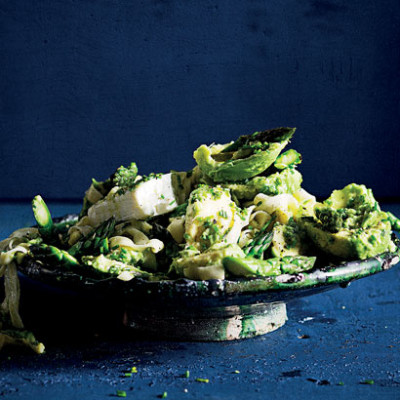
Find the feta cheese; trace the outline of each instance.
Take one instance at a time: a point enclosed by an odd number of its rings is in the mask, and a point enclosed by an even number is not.
[[[168,173],[163,175],[153,177],[147,180],[141,182],[132,190],[119,195],[117,190],[114,196],[109,196],[90,207],[88,211],[88,216],[93,226],[97,226],[101,223],[113,217],[118,221],[123,221],[132,219],[141,220],[173,211],[178,205],[178,200],[174,193],[172,182],[172,174]]]

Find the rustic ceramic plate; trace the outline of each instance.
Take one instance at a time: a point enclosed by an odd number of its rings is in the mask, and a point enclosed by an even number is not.
[[[243,278],[222,280],[196,281],[185,279],[150,281],[139,278],[126,282],[111,278],[101,280],[87,277],[71,272],[40,264],[31,260],[19,266],[20,273],[29,278],[57,288],[81,292],[104,298],[111,296],[124,304],[125,310],[125,324],[139,331],[162,337],[185,340],[227,340],[251,337],[273,331],[283,325],[286,320],[286,303],[291,300],[347,285],[352,281],[390,269],[399,262],[399,253],[384,253],[371,259],[339,263],[315,268],[308,272],[292,275],[288,274],[263,278]],[[72,216],[67,216],[59,221],[71,220]]]

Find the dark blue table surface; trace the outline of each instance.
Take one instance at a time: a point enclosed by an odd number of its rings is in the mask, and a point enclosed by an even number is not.
[[[125,390],[128,399],[155,399],[167,392],[167,399],[275,399],[326,398],[400,399],[400,356],[399,352],[400,310],[400,269],[396,267],[391,270],[353,283],[347,289],[339,289],[288,303],[288,321],[282,328],[270,334],[252,339],[230,342],[200,343],[160,341],[138,336],[120,327],[118,313],[96,309],[96,305],[70,295],[45,290],[41,293],[41,286],[22,281],[22,312],[25,320],[46,344],[46,354],[38,356],[28,352],[16,352],[14,348],[0,354],[0,399],[98,399],[116,396],[117,390]],[[2,203],[0,207],[0,237],[4,238],[17,228],[34,223],[29,204]],[[50,203],[53,216],[78,211],[80,206],[75,203]],[[400,214],[400,204],[384,204],[383,208]],[[135,365],[138,370],[130,377],[125,377],[124,373]],[[36,303],[43,307],[32,314],[32,305]],[[208,378],[208,383],[197,382],[195,378]],[[189,378],[183,377],[187,369],[191,373]],[[373,380],[370,384],[361,383]]]
[[[1,65],[0,82],[0,170],[2,174],[0,198],[32,197],[40,192],[45,198],[80,197],[90,184],[90,178],[105,179],[119,166],[136,161],[141,174],[194,168],[192,153],[201,143],[226,143],[241,135],[279,126],[295,126],[299,128],[290,145],[303,155],[304,187],[315,195],[326,197],[332,188],[341,188],[350,181],[365,183],[379,197],[400,196],[400,181],[396,172],[400,167],[400,143],[398,139],[400,91],[400,2],[396,0],[251,0],[149,0],[145,1],[119,0],[0,0]]]

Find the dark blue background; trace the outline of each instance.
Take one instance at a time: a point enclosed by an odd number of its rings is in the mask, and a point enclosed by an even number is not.
[[[368,184],[379,197],[400,196],[399,162],[400,38],[400,3],[396,0],[285,0],[245,1],[235,0],[213,1],[178,0],[128,1],[52,0],[18,1],[0,0],[1,65],[0,80],[0,170],[2,174],[0,198],[28,198],[40,193],[47,198],[74,198],[82,196],[92,177],[105,178],[118,166],[136,160],[142,173],[186,169],[193,167],[192,151],[201,143],[226,142],[242,134],[282,125],[299,127],[292,145],[303,153],[304,187],[321,197],[352,181]]]

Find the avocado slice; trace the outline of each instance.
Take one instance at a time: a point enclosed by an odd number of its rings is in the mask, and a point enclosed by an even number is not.
[[[365,259],[372,257],[389,250],[393,250],[394,245],[391,240],[391,228],[389,222],[382,222],[376,225],[376,227],[367,229],[342,229],[337,232],[333,233],[322,229],[322,226],[314,221],[304,220],[302,223],[308,235],[317,247],[327,253],[346,260]]]
[[[201,171],[215,182],[239,181],[253,177],[265,171],[268,167],[272,165],[280,153],[287,144],[295,132],[295,128],[279,128],[242,136],[236,141],[225,147],[218,145],[211,146],[201,145],[194,153],[194,157]]]
[[[245,257],[245,255],[241,248],[236,244],[232,244],[226,245],[216,244],[203,253],[196,253],[196,249],[183,250],[180,255],[180,257],[174,259],[171,265],[171,270],[174,270],[178,275],[182,275],[189,279],[198,280],[221,279],[225,279],[225,271],[223,267],[222,260],[226,257],[230,256],[235,257]]]
[[[286,194],[287,193],[292,194],[296,192],[300,189],[302,181],[302,174],[293,167],[290,167],[266,176],[257,176],[250,179],[245,182],[233,182],[221,184],[221,186],[230,189],[235,197],[240,200],[251,200],[259,193],[270,195]]]
[[[292,256],[296,256],[301,254],[301,245],[302,241],[298,227],[294,223],[290,224],[284,224],[277,223],[274,225],[273,232],[271,251],[272,255],[276,257]]]
[[[343,259],[365,259],[395,248],[391,238],[391,224],[387,214],[381,211],[379,205],[374,198],[371,190],[362,185],[351,184],[340,190],[333,191],[330,197],[322,203],[317,203],[314,208],[316,216],[300,218],[299,222],[315,245],[325,252]]]
[[[276,276],[285,273],[293,274],[303,272],[312,269],[316,261],[316,257],[296,256],[295,257],[289,256],[280,258],[278,257],[270,258],[266,260],[262,260],[251,257],[242,258],[232,257],[227,257],[223,259],[223,265],[232,275],[248,277],[255,276],[263,277]]]
[[[281,274],[280,265],[270,259],[266,260],[262,260],[251,257],[242,258],[232,257],[227,257],[223,259],[223,265],[232,275],[237,276],[249,277],[254,276],[275,276]]]
[[[274,167],[278,169],[282,169],[299,164],[302,162],[302,157],[300,153],[293,149],[289,149],[289,150],[283,153],[278,156],[274,163]]]

